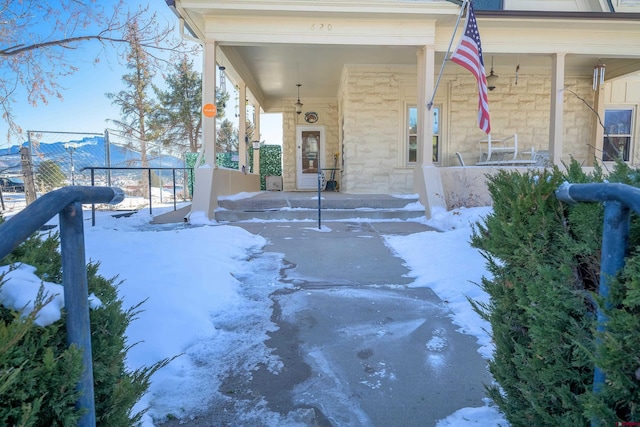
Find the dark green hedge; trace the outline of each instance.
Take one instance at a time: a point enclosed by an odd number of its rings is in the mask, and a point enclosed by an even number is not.
[[[262,145],[260,148],[260,176],[261,190],[266,190],[266,185],[265,176],[282,176],[282,147],[279,145]],[[238,161],[233,159],[238,153],[216,153],[217,166],[234,169],[238,169]],[[187,153],[185,157],[185,162],[188,168],[194,167],[197,159],[198,153]],[[253,172],[253,159],[254,151],[252,148],[249,152],[249,172]],[[193,194],[193,176],[189,175],[189,184],[190,194]]]
[[[80,413],[74,406],[79,394],[75,388],[82,370],[81,353],[75,348],[67,348],[64,312],[62,319],[46,327],[35,326],[33,322],[35,315],[24,317],[10,309],[0,305],[0,426],[75,426]],[[115,279],[106,279],[98,274],[98,265],[91,263],[87,266],[89,292],[94,294],[102,301],[102,306],[91,311],[92,344],[97,425],[119,427],[136,425],[142,414],[131,413],[132,408],[148,388],[150,376],[169,361],[164,360],[152,366],[133,372],[126,370],[125,360],[128,347],[125,342],[125,330],[138,312],[139,307],[123,309],[122,302],[118,297]],[[32,237],[3,259],[0,264],[26,263],[37,268],[36,274],[45,281],[61,283],[61,259],[58,249],[59,241],[57,233],[44,238]],[[39,305],[46,303],[46,299],[40,298]]]
[[[193,196],[193,188],[195,179],[193,169],[194,171],[196,160],[197,162],[198,153],[192,153],[190,152],[185,154],[185,164],[187,168],[191,168],[188,171],[187,183],[189,191],[189,194]]]
[[[640,383],[638,379],[640,364],[640,290],[639,280],[640,260],[636,252],[640,239],[637,216],[633,215],[630,247],[632,251],[622,278],[613,288],[614,309],[609,312],[610,320],[607,334],[601,337],[604,350],[595,355],[595,325],[600,264],[600,250],[602,239],[603,209],[601,204],[585,203],[569,206],[558,201],[554,192],[563,183],[602,182],[605,178],[599,169],[587,176],[577,163],[573,162],[564,173],[558,169],[520,173],[501,172],[489,179],[489,188],[493,201],[493,213],[474,229],[472,245],[482,251],[493,278],[483,278],[481,286],[491,297],[489,305],[475,304],[479,313],[491,323],[496,349],[489,368],[498,384],[488,387],[488,392],[513,426],[585,426],[594,418],[609,426],[618,421],[640,421]],[[621,164],[607,177],[609,181],[638,185],[640,173]],[[592,392],[594,363],[606,370],[608,381],[604,391],[596,395]]]
[[[266,183],[265,176],[282,176],[282,147],[279,145],[263,145],[260,150],[260,175],[261,189],[266,190]]]

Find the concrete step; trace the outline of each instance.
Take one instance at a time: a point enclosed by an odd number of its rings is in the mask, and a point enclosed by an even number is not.
[[[231,222],[257,220],[308,220],[313,221],[318,219],[318,195],[314,192],[271,192],[248,193],[244,197],[236,195],[229,197],[221,197],[218,201],[219,208],[215,211],[215,220],[223,222]],[[347,194],[336,192],[322,192],[320,205],[322,220],[331,221],[348,219],[379,220],[406,220],[424,217],[425,213],[424,208],[419,202],[417,195],[355,194]]]
[[[300,220],[316,221],[318,218],[318,209],[302,209],[300,210],[276,210],[254,211],[221,211],[219,210],[215,212],[215,217],[217,221],[226,222],[234,222],[256,220],[273,220],[277,221]],[[388,210],[363,210],[321,209],[321,219],[324,221],[333,221],[349,219],[376,220],[406,220],[424,217],[424,211]]]

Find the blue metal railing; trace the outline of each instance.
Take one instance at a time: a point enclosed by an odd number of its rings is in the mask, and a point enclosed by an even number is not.
[[[91,178],[91,185],[95,186],[95,170],[102,170],[110,174],[111,171],[146,171],[148,182],[152,183],[152,170],[157,170],[159,171],[168,170],[172,171],[173,193],[173,205],[174,211],[177,210],[176,199],[176,170],[188,171],[193,175],[193,168],[177,167],[97,167],[89,166],[84,168],[80,171],[90,170]],[[152,214],[152,187],[150,184],[148,187],[149,213]],[[95,206],[92,206],[92,225],[95,225]],[[108,183],[111,182],[109,178]]]
[[[640,214],[640,189],[628,185],[611,183],[575,184],[564,183],[556,191],[556,196],[559,200],[573,204],[580,202],[604,202],[604,220],[602,240],[599,294],[604,302],[605,309],[611,309],[609,294],[610,282],[624,266],[628,247],[630,224],[630,209]],[[596,365],[594,371],[593,391],[598,394],[605,385],[606,374]],[[598,308],[597,319],[597,331],[601,334],[606,331],[607,316]],[[600,342],[596,338],[596,355]],[[597,426],[595,419],[591,426]]]
[[[88,283],[86,269],[84,237],[82,204],[97,203],[118,204],[124,199],[124,193],[117,187],[92,187],[70,186],[53,191],[44,195],[17,214],[0,225],[0,259],[3,258],[57,214],[59,214],[60,234],[60,248],[62,259],[62,276],[66,312],[67,344],[76,346],[82,350],[84,370],[77,386],[81,393],[76,406],[88,410],[80,419],[77,425],[81,427],[92,427],[96,426],[95,406],[88,297]]]

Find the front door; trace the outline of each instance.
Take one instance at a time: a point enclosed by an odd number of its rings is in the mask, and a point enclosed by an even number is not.
[[[326,165],[321,164],[321,160],[324,160],[325,138],[325,131],[324,126],[297,126],[296,131],[297,161],[297,189],[301,190],[308,189],[317,189],[318,185],[318,168],[326,167]]]

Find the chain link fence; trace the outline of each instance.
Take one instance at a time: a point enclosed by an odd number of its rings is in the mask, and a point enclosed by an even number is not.
[[[30,201],[30,183],[33,183],[35,193],[33,198],[60,187],[71,185],[95,186],[114,186],[122,188],[127,196],[123,203],[109,208],[120,210],[135,210],[143,208],[151,204],[156,207],[190,200],[187,182],[188,176],[185,166],[184,153],[171,153],[165,148],[151,144],[147,145],[146,162],[151,171],[140,169],[143,165],[141,151],[134,148],[139,145],[108,130],[102,133],[89,133],[42,131],[27,131],[27,141],[20,146],[13,146],[6,149],[0,149],[0,189],[2,193],[3,210],[7,210],[16,205]],[[28,148],[29,159],[21,158],[21,148],[24,154],[24,147]],[[9,185],[9,181],[23,183],[22,188]],[[92,170],[86,168],[106,168]]]

